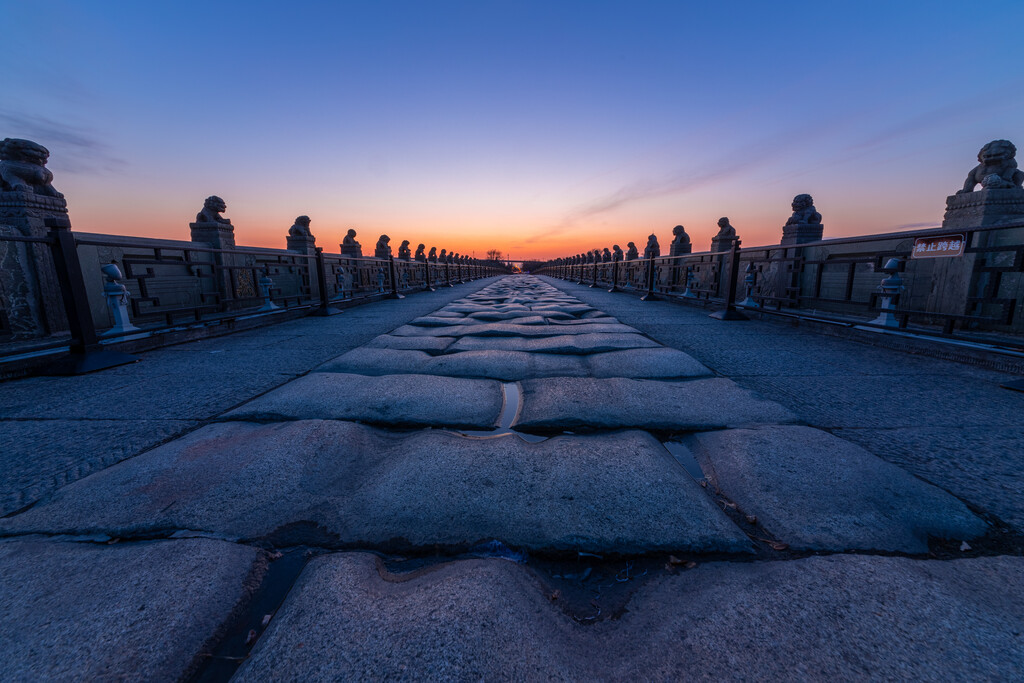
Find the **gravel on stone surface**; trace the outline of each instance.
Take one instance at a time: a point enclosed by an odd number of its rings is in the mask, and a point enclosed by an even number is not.
[[[958,540],[972,539],[985,534],[989,527],[956,498],[849,442],[819,430],[799,425],[728,430],[695,434],[687,442],[711,483],[746,514],[755,515],[763,526],[793,548],[819,550],[871,550],[927,553],[929,537]]]
[[[214,638],[237,606],[256,588],[266,564],[266,554],[255,548],[208,539],[189,539],[113,545],[28,539],[0,542],[0,654],[4,681],[178,680],[201,661],[205,645]]]
[[[587,627],[571,621],[524,567],[502,560],[465,560],[406,575],[389,574],[371,554],[338,553],[312,561],[237,677],[242,681],[266,680],[268,676],[316,681],[352,678],[479,680],[684,680],[695,679],[822,680],[826,679],[1017,680],[1024,651],[1024,560],[1018,557],[992,557],[942,562],[871,556],[814,557],[790,562],[710,563],[640,586],[622,615]]]
[[[658,441],[645,432],[621,432],[598,436],[563,436],[532,444],[511,435],[493,438],[469,438],[440,431],[423,431],[402,435],[347,422],[309,420],[273,424],[225,423],[212,425],[62,489],[53,498],[16,517],[0,521],[0,531],[129,534],[155,529],[202,529],[228,538],[257,539],[293,523],[317,524],[341,546],[396,548],[437,545],[459,547],[491,539],[534,550],[636,553],[657,550],[744,552],[751,548],[748,539],[670,457]]]
[[[562,377],[523,381],[523,407],[517,426],[536,429],[600,429],[637,428],[670,431],[702,430],[760,424],[781,424],[795,421],[794,415],[774,402],[764,400],[724,378],[700,379],[678,382],[643,380],[623,378],[577,378]]]
[[[398,427],[422,426],[459,427],[485,429],[494,427],[503,406],[502,386],[497,381],[401,374],[378,376],[370,376],[335,373],[312,373],[251,401],[224,415],[227,420],[273,421],[307,419],[335,419]]]

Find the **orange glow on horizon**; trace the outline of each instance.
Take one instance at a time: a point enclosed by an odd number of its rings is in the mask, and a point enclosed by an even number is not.
[[[634,206],[572,222],[556,216],[548,221],[539,209],[531,214],[527,208],[517,215],[477,211],[449,219],[438,218],[441,209],[412,216],[407,208],[371,213],[371,206],[352,212],[350,218],[327,218],[346,211],[330,205],[311,206],[305,211],[274,206],[265,196],[228,195],[225,216],[233,222],[237,245],[284,249],[287,232],[298,214],[310,215],[312,232],[327,253],[338,253],[342,237],[349,228],[355,229],[364,253],[370,255],[380,234],[389,234],[393,251],[407,238],[413,251],[419,243],[482,259],[491,248],[514,260],[546,260],[619,245],[625,250],[630,240],[641,250],[652,232],[657,235],[663,252],[667,255],[674,225],[684,224],[695,252],[708,250],[720,216],[727,214],[746,247],[778,244],[787,215],[788,201],[773,201],[772,207],[733,205],[725,211],[700,206],[700,201],[715,202],[716,198],[706,196],[670,199],[662,204]],[[186,241],[191,238],[188,225],[202,205],[203,194],[192,191],[171,194],[154,191],[147,196],[135,198],[131,205],[109,203],[95,188],[70,178],[61,188],[68,199],[70,217],[75,231]],[[923,208],[902,203],[897,195],[892,202],[867,207],[857,204],[855,196],[827,196],[815,203],[824,216],[825,238],[893,232],[915,224],[940,222],[942,199]]]

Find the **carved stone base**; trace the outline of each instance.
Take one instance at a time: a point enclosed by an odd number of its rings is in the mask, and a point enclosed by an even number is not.
[[[298,236],[288,235],[286,238],[287,250],[294,251],[306,254],[314,254],[316,246],[315,238],[311,236]]]
[[[1024,189],[1001,189],[981,190],[969,193],[957,194],[947,197],[946,210],[942,227],[946,228],[963,229],[1024,222]]]
[[[732,249],[735,237],[720,238],[716,237],[712,239],[710,250],[712,252],[719,252],[728,251]]]
[[[349,258],[363,258],[361,247],[350,247],[343,244],[340,247],[341,251],[340,252],[342,256]]]
[[[67,329],[62,297],[50,250],[47,245],[7,242],[0,240],[0,305],[7,320],[8,332],[18,339],[57,333]],[[36,237],[46,236],[49,232],[44,222],[50,218],[66,218],[68,212],[65,199],[35,194],[31,192],[6,191],[0,193],[0,223],[9,234]]]
[[[209,244],[213,247],[219,249],[230,249],[235,247],[234,229],[232,225],[223,223],[190,223],[191,237],[191,242],[203,242]]]
[[[780,245],[802,244],[821,240],[823,236],[823,224],[794,224],[784,226],[782,239]]]

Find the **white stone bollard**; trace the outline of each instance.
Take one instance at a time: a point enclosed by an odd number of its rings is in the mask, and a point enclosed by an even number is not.
[[[904,290],[903,283],[898,271],[900,260],[896,258],[890,258],[882,269],[888,276],[881,281],[878,290],[882,294],[880,307],[882,311],[878,317],[871,322],[875,325],[898,328],[900,323],[894,314],[896,310],[895,297]]]
[[[115,263],[102,265],[101,270],[106,277],[103,289],[103,293],[114,321],[115,326],[98,336],[105,337],[119,336],[141,330],[130,322],[127,305],[130,298],[130,294],[125,286],[120,281],[124,276]]]
[[[264,305],[257,311],[262,312],[267,312],[280,309],[281,308],[271,301],[270,292],[273,285],[273,281],[269,275],[269,271],[265,271],[259,282],[261,293],[264,299]]]

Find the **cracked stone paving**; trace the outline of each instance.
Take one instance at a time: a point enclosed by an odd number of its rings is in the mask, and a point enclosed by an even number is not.
[[[44,454],[5,477],[0,525],[0,650],[9,680],[199,680],[478,679],[885,678],[1020,680],[1024,657],[1024,565],[1019,546],[1022,519],[1019,461],[986,490],[917,454],[934,452],[927,442],[908,452],[901,422],[865,426],[850,417],[886,395],[855,388],[885,370],[890,352],[755,321],[731,328],[700,311],[610,294],[546,278],[520,274],[359,308],[327,320],[306,320],[154,352],[141,363],[85,378],[17,380],[0,386],[0,417],[10,443],[33,438]],[[730,354],[738,349],[767,368],[816,343],[837,347],[836,356],[859,367],[851,381],[797,370],[754,372]],[[222,395],[139,388],[139,372],[184,372],[206,377],[228,372]],[[130,419],[87,422],[69,406],[33,412],[36,395],[90,405],[135,402],[133,391],[149,392],[147,408],[126,405]],[[1010,416],[1004,429],[1020,428],[1021,395],[1003,391],[990,404]],[[960,367],[948,361],[905,357],[925,378]],[[830,395],[849,384],[851,410],[829,412]],[[77,443],[71,454],[51,436],[35,436],[48,425]],[[988,381],[983,370],[963,368],[977,383]],[[657,324],[640,311],[663,311]]]

